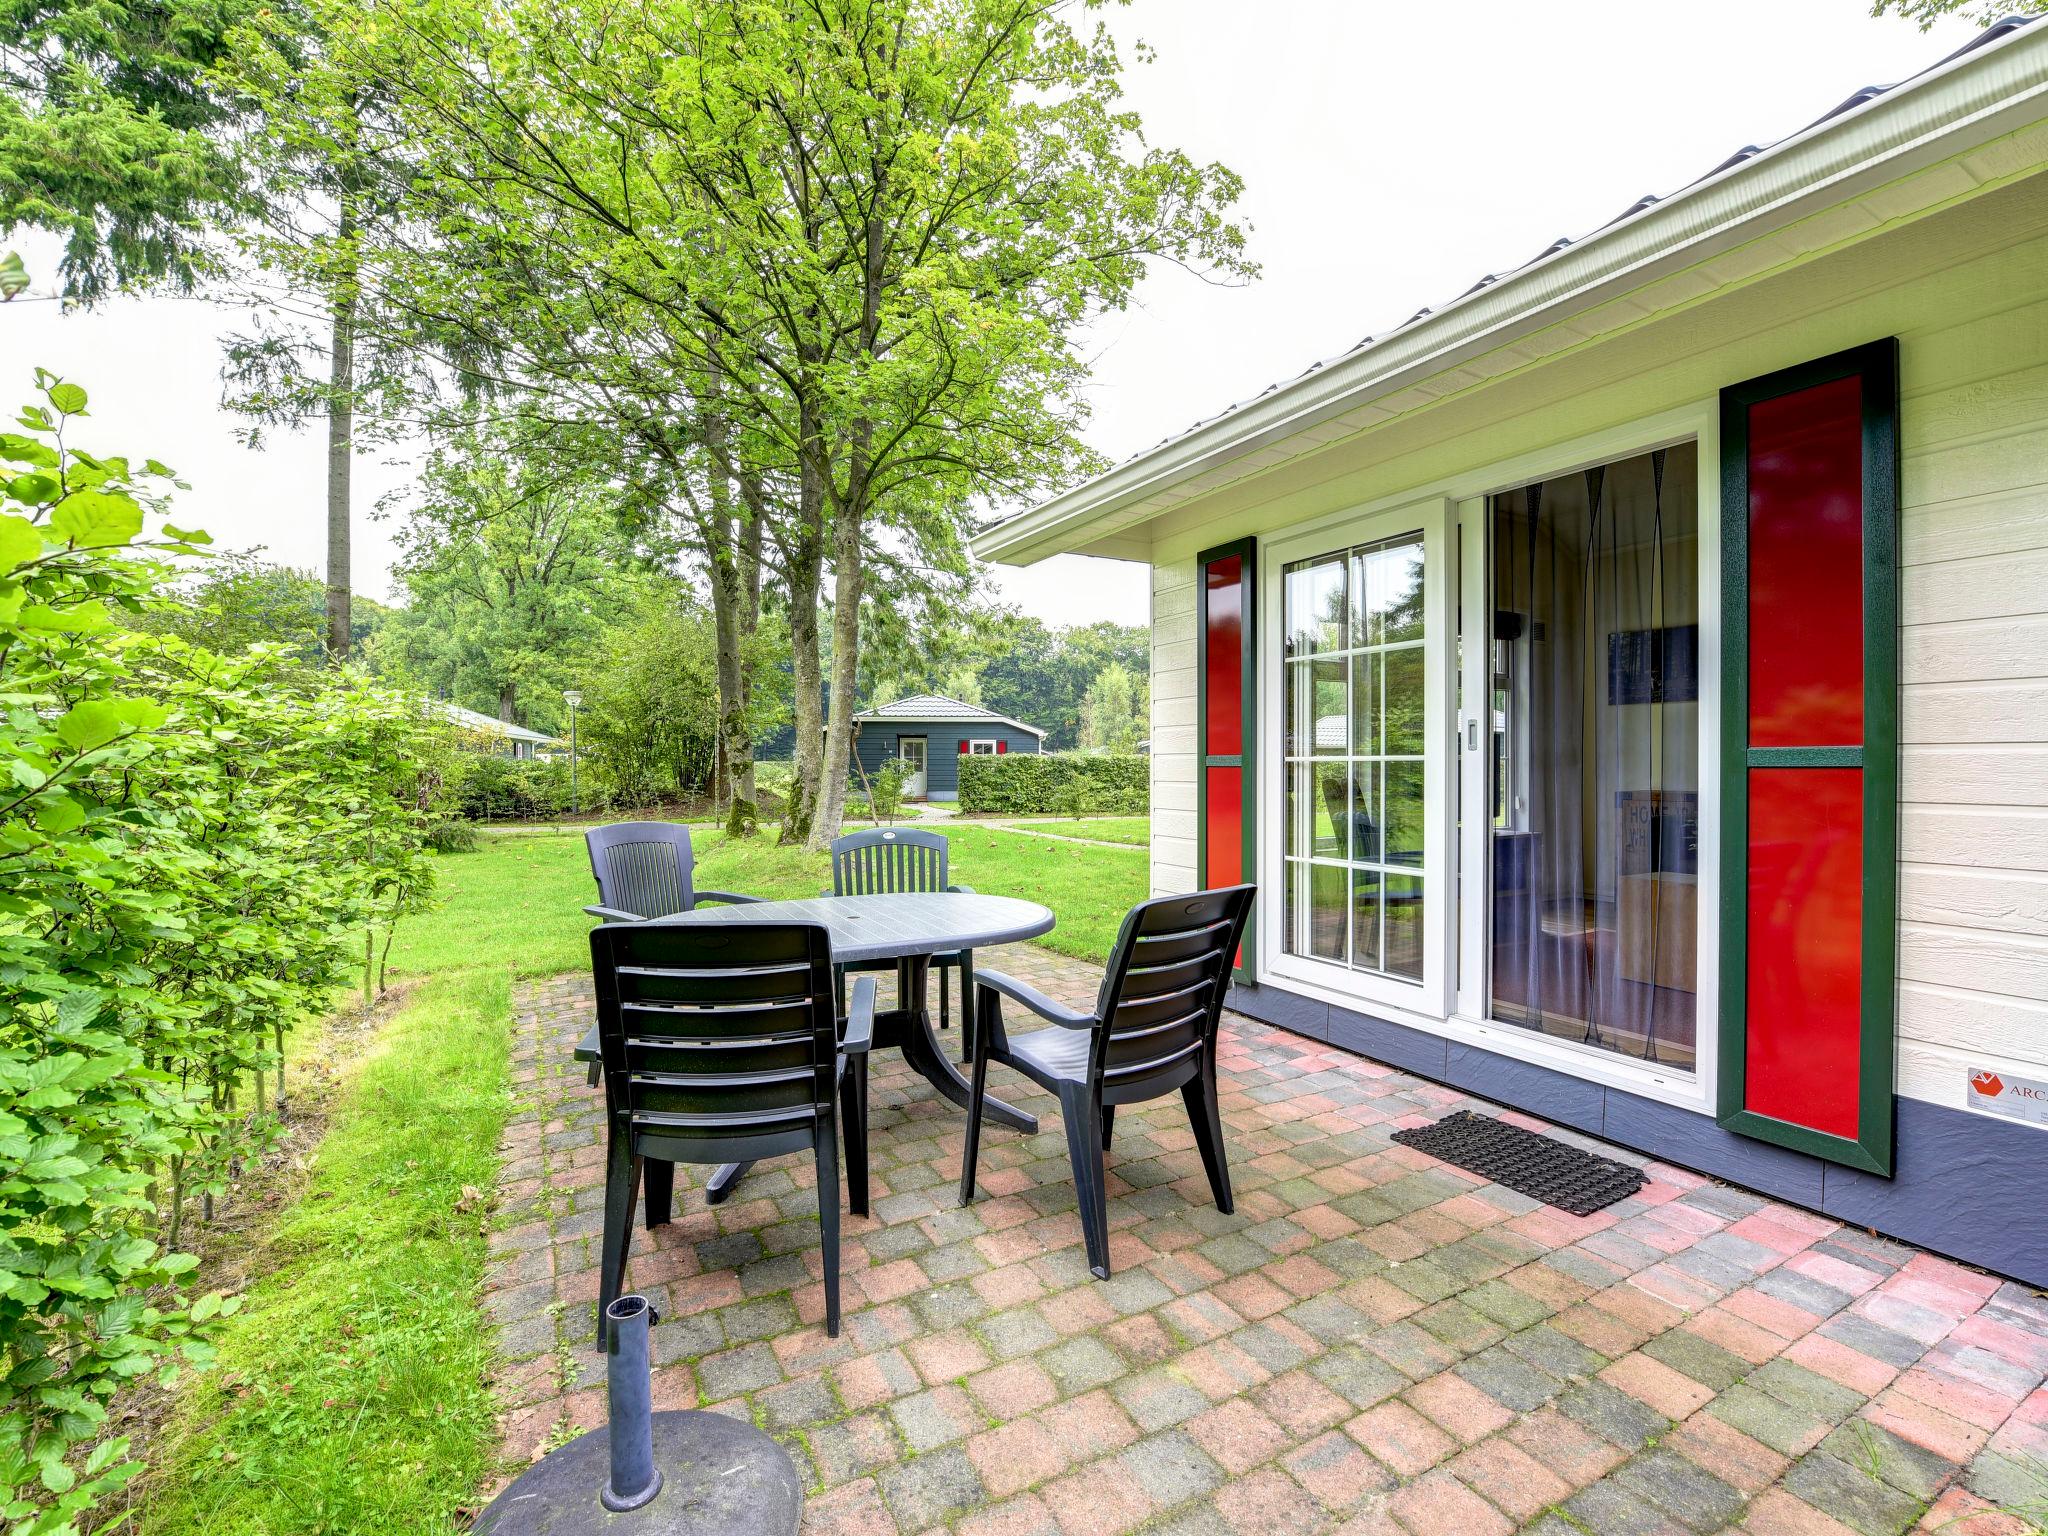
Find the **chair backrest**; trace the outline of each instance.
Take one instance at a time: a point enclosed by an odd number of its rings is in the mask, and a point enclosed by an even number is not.
[[[1133,908],[1123,923],[1099,994],[1090,1072],[1103,1091],[1122,1090],[1134,1098],[1151,1097],[1186,1080],[1218,1028],[1229,972],[1257,888],[1250,884],[1148,900]]]
[[[793,1148],[808,1142],[820,1111],[832,1104],[836,1083],[836,1022],[828,929],[815,923],[609,923],[592,930],[590,939],[608,1112],[638,1134],[678,1142],[716,1142],[780,1136]]]
[[[694,858],[689,830],[685,825],[662,822],[627,822],[592,828],[586,832],[586,843],[601,904],[645,918],[654,918],[691,910],[694,906],[693,873]]]
[[[919,829],[870,829],[834,839],[830,849],[834,896],[944,891],[948,883],[949,840],[941,835]]]

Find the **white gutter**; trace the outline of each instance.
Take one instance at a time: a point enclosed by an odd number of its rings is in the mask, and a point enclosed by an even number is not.
[[[1148,499],[1249,453],[1411,385],[1655,278],[1757,238],[1777,226],[1953,156],[2039,118],[2048,106],[2048,23],[2021,28],[1925,72],[1848,112],[1814,125],[1603,230],[1461,297],[1384,338],[1326,363],[1097,477],[973,536],[972,551],[981,559],[1030,563],[1112,532],[1117,513],[1125,525],[1142,519]]]

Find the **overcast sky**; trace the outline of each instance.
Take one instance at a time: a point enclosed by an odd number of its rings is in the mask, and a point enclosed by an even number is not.
[[[1156,274],[1131,312],[1110,318],[1093,337],[1093,444],[1118,459],[1466,288],[1482,274],[1518,265],[1559,235],[1581,236],[1646,192],[1669,193],[1746,143],[1767,143],[1801,127],[1863,85],[1901,80],[1966,42],[1975,29],[1956,21],[1923,35],[1907,22],[1869,17],[1866,0],[1721,0],[1706,8],[1615,0],[1469,0],[1453,8],[1324,0],[1139,0],[1110,16],[1119,37],[1150,42],[1157,61],[1127,70],[1128,95],[1152,139],[1238,170],[1261,279],[1246,288],[1216,288],[1174,271]],[[318,432],[273,435],[262,452],[244,449],[219,401],[220,335],[233,318],[201,301],[154,296],[66,314],[53,302],[0,306],[0,404],[25,398],[30,367],[45,365],[88,387],[95,421],[78,440],[96,449],[161,457],[194,485],[178,513],[228,547],[264,546],[277,561],[317,568],[323,557],[323,448]],[[1064,556],[1029,570],[994,573],[1004,597],[1049,622],[1147,621],[1144,568]],[[391,525],[370,517],[379,494],[407,483],[407,468],[385,449],[357,465],[356,587],[386,597]],[[13,241],[48,291],[55,245],[29,236]]]

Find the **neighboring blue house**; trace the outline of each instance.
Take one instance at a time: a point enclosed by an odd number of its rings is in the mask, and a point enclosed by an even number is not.
[[[906,761],[905,798],[951,801],[958,797],[958,757],[972,754],[1001,755],[1013,752],[1041,753],[1046,730],[942,695],[916,695],[856,715],[853,749],[860,769],[872,775],[890,758]]]

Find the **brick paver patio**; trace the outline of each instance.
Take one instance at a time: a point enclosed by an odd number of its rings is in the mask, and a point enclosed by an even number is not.
[[[656,1406],[703,1406],[749,1418],[781,1437],[810,1481],[806,1532],[1065,1536],[1411,1532],[1414,1536],[1745,1531],[1810,1536],[1949,1530],[1996,1536],[2040,1530],[2048,1493],[2048,1301],[2019,1286],[1654,1162],[1642,1193],[1589,1219],[1573,1218],[1390,1142],[1390,1134],[1476,1100],[1230,1014],[1219,1059],[1237,1214],[1214,1210],[1178,1097],[1120,1115],[1109,1165],[1112,1280],[1088,1276],[1062,1132],[1051,1099],[1004,1072],[996,1091],[1041,1115],[1038,1137],[987,1129],[980,1201],[956,1206],[965,1117],[883,1052],[871,1083],[874,1217],[847,1223],[844,1335],[826,1338],[809,1157],[761,1165],[731,1205],[708,1211],[698,1192],[704,1170],[680,1170],[675,1223],[636,1237],[630,1282],[658,1305]],[[602,1192],[601,1101],[569,1056],[591,1013],[587,978],[566,977],[525,992],[517,1005],[515,1076],[523,1107],[508,1131],[489,1305],[501,1328],[506,1456],[515,1465],[602,1419],[602,1359],[592,1344]],[[1077,1004],[1093,999],[1097,971],[1026,946],[988,959]]]

